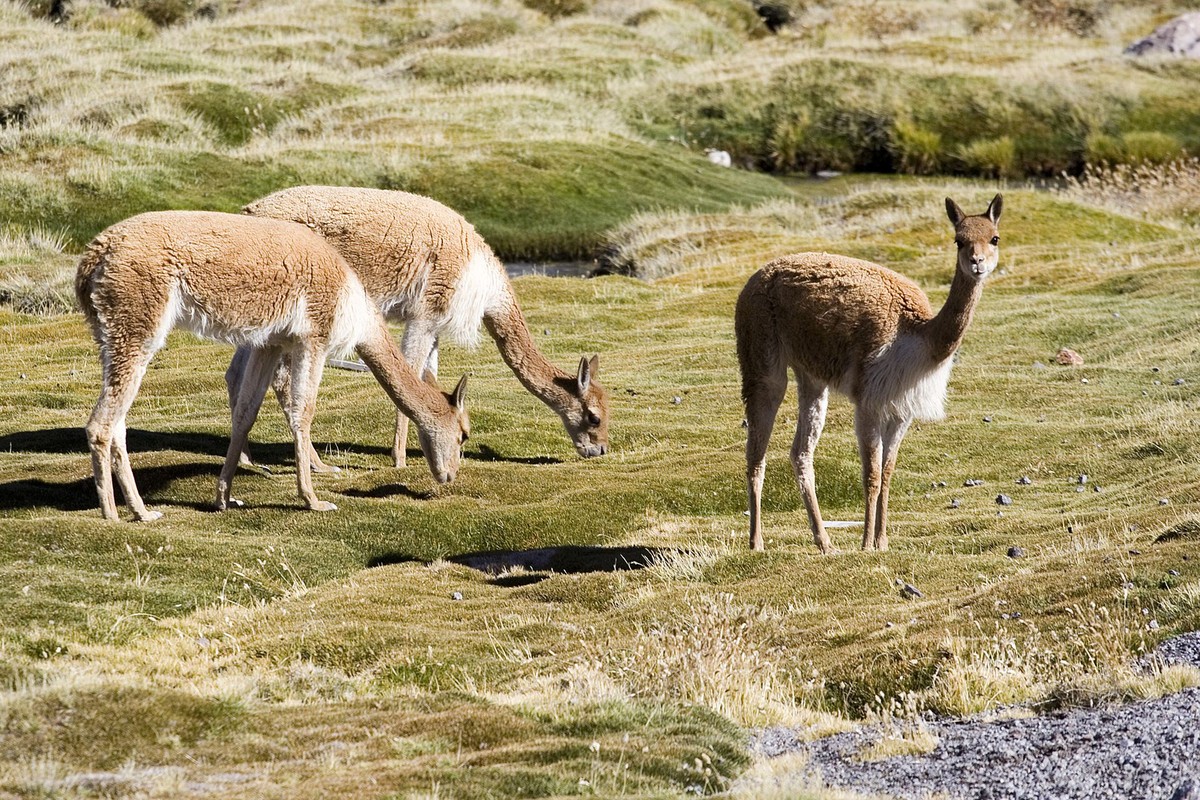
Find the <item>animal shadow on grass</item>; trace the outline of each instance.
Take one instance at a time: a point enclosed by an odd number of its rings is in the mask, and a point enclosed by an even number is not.
[[[650,566],[658,556],[664,552],[664,548],[644,546],[609,547],[599,546],[566,545],[525,550],[505,550],[479,551],[451,556],[444,559],[496,576],[490,581],[494,586],[515,587],[533,584],[548,578],[552,573],[575,574],[598,572],[612,572],[641,569]],[[399,554],[385,554],[369,559],[367,566],[373,567],[418,561],[415,557]],[[503,574],[519,567],[526,572],[514,575]]]
[[[218,459],[224,456],[228,447],[228,438],[203,433],[163,433],[132,429],[127,432],[127,444],[134,466],[134,475],[139,489],[149,504],[191,508],[201,511],[214,511],[213,503],[208,494],[194,500],[159,496],[174,481],[207,475],[216,480],[221,467],[220,461],[137,467],[138,453],[168,450],[212,456]],[[0,511],[39,508],[52,508],[62,511],[81,511],[100,507],[91,475],[85,478],[60,483],[37,478],[21,479],[0,483]],[[85,431],[81,428],[57,428],[15,433],[0,437],[0,452],[79,454],[81,468],[90,472],[91,466]],[[256,450],[274,463],[294,455],[294,448],[288,444],[259,446]],[[295,509],[295,504],[268,504],[256,503],[253,508]],[[119,485],[114,480],[114,488],[119,505],[125,503]]]
[[[60,483],[38,479],[24,479],[0,483],[0,511],[39,508],[52,508],[62,511],[80,511],[100,508],[93,480],[91,476],[77,480]],[[213,503],[191,502],[159,496],[159,492],[175,481],[203,475],[212,475],[214,479],[219,472],[219,465],[199,463],[184,464],[139,468],[135,468],[134,473],[138,488],[149,504],[194,508],[198,510],[213,510]],[[119,485],[113,483],[118,504],[125,504]]]
[[[486,444],[479,444],[477,452],[464,452],[464,457],[471,460],[493,462],[516,463],[528,465],[537,465],[562,464],[562,459],[547,456],[517,457],[502,455]]]

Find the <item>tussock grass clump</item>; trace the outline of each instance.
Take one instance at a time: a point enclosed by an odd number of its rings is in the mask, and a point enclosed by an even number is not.
[[[1161,164],[1145,160],[1136,164],[1125,164],[1090,166],[1078,177],[1068,176],[1060,192],[1075,200],[1119,212],[1159,220],[1177,220],[1193,225],[1200,223],[1200,159],[1192,158],[1169,161]]]

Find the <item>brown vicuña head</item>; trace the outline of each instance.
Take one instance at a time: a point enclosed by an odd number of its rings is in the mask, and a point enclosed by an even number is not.
[[[1000,239],[997,226],[1002,210],[1002,195],[997,193],[983,214],[967,216],[949,196],[945,200],[948,217],[955,227],[955,243],[958,249],[957,268],[968,277],[980,279],[991,273],[998,263],[999,253],[998,247]]]
[[[557,409],[564,426],[578,454],[586,459],[608,453],[608,392],[596,379],[599,363],[597,354],[589,358],[581,358],[576,375],[573,380],[564,377],[558,380],[565,392],[565,401],[560,402]]]
[[[423,454],[436,481],[442,485],[455,480],[460,464],[462,445],[469,439],[470,425],[465,402],[467,378],[464,374],[451,394],[442,393],[450,407],[451,419],[443,420],[436,426],[419,426],[418,437]],[[435,386],[436,382],[428,372],[424,376],[427,382]]]

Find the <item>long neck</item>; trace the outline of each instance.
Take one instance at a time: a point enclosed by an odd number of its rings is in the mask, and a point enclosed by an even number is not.
[[[939,363],[952,355],[959,346],[972,317],[973,311],[982,293],[982,282],[968,278],[961,269],[956,268],[955,273],[946,302],[939,312],[930,320],[924,330],[924,334],[934,361]]]
[[[381,321],[376,330],[365,340],[357,345],[356,350],[395,405],[421,428],[426,429],[436,424],[439,416],[449,412],[449,403],[440,390],[420,378],[404,358]]]
[[[500,311],[485,313],[484,322],[491,336],[496,342],[503,359],[528,391],[553,409],[563,406],[569,396],[566,388],[574,378],[559,370],[543,356],[534,343],[516,300],[509,294],[507,303]]]

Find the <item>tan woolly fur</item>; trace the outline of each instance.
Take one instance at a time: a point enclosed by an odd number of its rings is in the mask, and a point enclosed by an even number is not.
[[[502,263],[468,220],[445,205],[430,198],[404,192],[351,187],[301,186],[280,191],[251,203],[242,210],[249,215],[300,222],[325,236],[356,272],[369,296],[389,319],[406,323],[401,349],[413,368],[436,376],[440,336],[473,347],[481,321],[495,341],[502,357],[525,388],[558,414],[578,454],[586,458],[606,454],[608,447],[608,393],[597,380],[598,356],[582,357],[574,375],[558,369],[544,357],[533,341]],[[393,459],[396,466],[404,466],[408,419],[399,411],[393,441]],[[246,355],[239,349],[227,375],[232,401]],[[325,466],[313,453],[313,464],[319,471],[337,469]],[[274,386],[282,401],[279,380]]]
[[[429,467],[439,484],[454,480],[469,424],[464,403],[465,377],[449,396],[419,378],[401,356],[381,316],[344,260],[322,237],[295,223],[210,212],[170,211],[137,215],[107,228],[90,243],[76,270],[76,296],[100,349],[104,385],[86,429],[103,517],[118,520],[112,481],[113,465],[125,498],[139,521],[157,520],[161,512],[147,510],[136,487],[126,447],[126,418],[150,361],[174,327],[246,348],[242,390],[234,397],[231,442],[217,486],[216,508],[242,504],[230,496],[231,482],[266,389],[282,358],[289,362],[287,419],[294,435],[299,494],[310,510],[332,510],[337,507],[315,497],[310,470],[310,427],[326,355],[356,349],[395,404],[417,422]]]
[[[795,374],[799,400],[798,423],[790,457],[817,547],[825,554],[833,550],[817,503],[813,455],[824,424],[830,388],[848,396],[853,403],[865,499],[863,549],[887,550],[887,512],[890,481],[901,441],[913,420],[940,420],[953,358],[970,322],[986,277],[997,265],[1002,196],[997,194],[983,214],[969,217],[948,197],[946,211],[955,229],[956,269],[945,306],[935,315],[924,293],[909,279],[874,263],[828,253],[802,253],[773,260],[750,278],[736,302],[735,329],[748,433],[746,452],[751,549],[762,550],[761,503],[767,448],[778,409],[786,390],[788,368]]]

